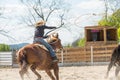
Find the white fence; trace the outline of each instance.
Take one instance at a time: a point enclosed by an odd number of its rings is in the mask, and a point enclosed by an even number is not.
[[[12,52],[0,52],[0,66],[12,66],[12,61],[13,63],[12,59],[13,60],[12,56]]]

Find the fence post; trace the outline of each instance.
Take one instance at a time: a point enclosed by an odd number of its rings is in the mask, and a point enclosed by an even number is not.
[[[63,67],[64,59],[63,52],[64,52],[62,49],[61,54],[61,59],[62,65]]]
[[[91,65],[93,65],[93,46],[91,46]]]
[[[11,51],[12,63],[12,69],[13,67],[13,51]]]

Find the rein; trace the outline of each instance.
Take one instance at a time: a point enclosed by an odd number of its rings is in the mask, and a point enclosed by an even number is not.
[[[60,26],[55,29],[48,31],[45,35],[45,36],[49,34],[51,32],[62,27],[64,24],[63,22]]]

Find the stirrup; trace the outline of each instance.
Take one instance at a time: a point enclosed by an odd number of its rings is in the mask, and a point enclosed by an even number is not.
[[[51,61],[53,62],[58,62],[57,58],[56,60]]]

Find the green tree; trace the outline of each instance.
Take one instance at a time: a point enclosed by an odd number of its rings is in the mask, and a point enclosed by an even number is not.
[[[119,41],[120,43],[120,29],[119,27],[117,32],[119,33],[117,33]]]
[[[101,26],[114,26],[118,28],[120,27],[120,9],[119,9],[115,12],[110,16],[109,16],[107,20],[104,18],[97,23]]]
[[[120,9],[117,10],[117,11],[112,14],[112,15],[107,18],[107,20],[104,18],[98,22],[98,25],[103,26],[113,26],[119,29],[117,31],[119,41],[120,39]]]
[[[0,51],[10,51],[10,49],[9,45],[4,44],[0,44]]]
[[[85,38],[80,39],[77,43],[77,46],[80,47],[85,46]]]

